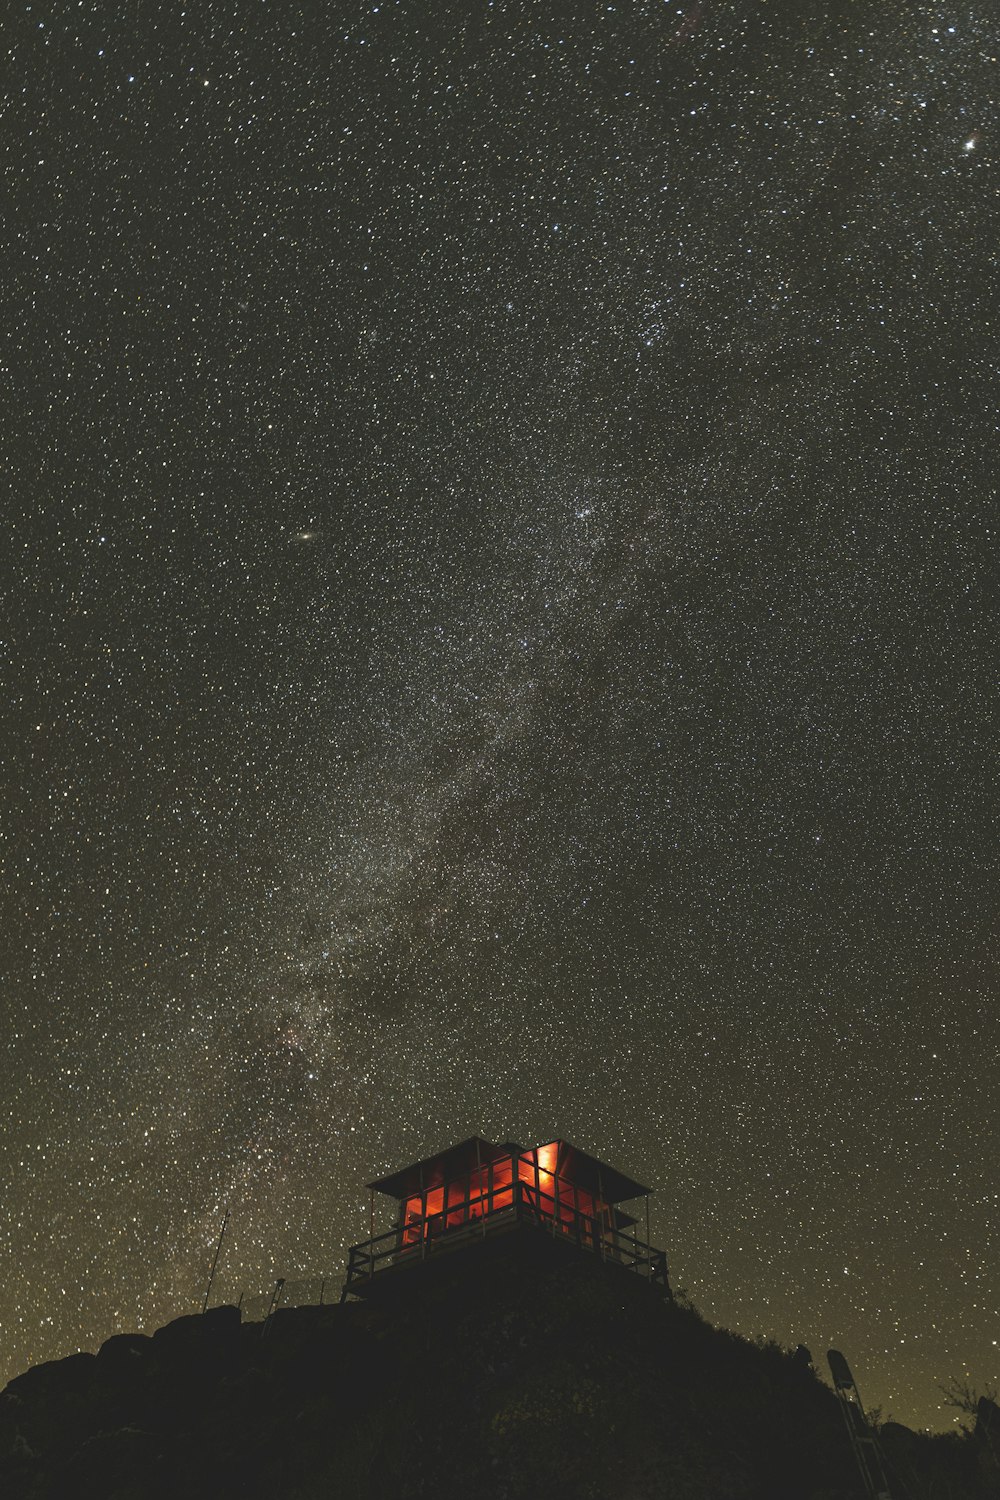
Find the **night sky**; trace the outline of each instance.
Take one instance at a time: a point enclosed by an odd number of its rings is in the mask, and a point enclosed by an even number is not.
[[[989,3],[437,0],[338,4],[45,0],[10,8],[5,29],[3,324],[2,939],[0,1290],[4,1374],[198,1307],[224,1208],[233,1210],[219,1284],[258,1293],[276,1276],[339,1275],[346,1245],[367,1236],[367,1179],[472,1133],[533,1144],[560,1134],[655,1186],[652,1236],[703,1313],[738,1331],[847,1352],[865,1399],[916,1425],[947,1426],[938,1382],[1000,1376],[997,1068],[997,511],[1000,14]]]

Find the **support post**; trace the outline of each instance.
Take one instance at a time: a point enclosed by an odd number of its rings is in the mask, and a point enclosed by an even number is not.
[[[370,1229],[369,1252],[369,1280],[374,1276],[374,1248],[375,1200],[375,1190],[373,1186],[370,1190]]]
[[[479,1196],[479,1210],[481,1223],[482,1237],[486,1238],[487,1231],[486,1220],[488,1208],[487,1191],[484,1187],[480,1145],[478,1136],[476,1142],[476,1163],[477,1188]],[[470,1193],[469,1213],[471,1214],[471,1191]]]
[[[648,1274],[652,1279],[652,1253],[650,1233],[650,1220],[649,1191],[645,1195],[646,1242]]]
[[[553,1207],[552,1211],[553,1229],[553,1238],[557,1235],[561,1227],[558,1164],[558,1153],[552,1175],[552,1187]]]
[[[561,1172],[564,1145],[561,1141],[558,1143],[553,1175],[554,1220],[560,1233],[566,1233],[566,1228],[562,1212],[563,1206],[560,1185],[562,1181]]]

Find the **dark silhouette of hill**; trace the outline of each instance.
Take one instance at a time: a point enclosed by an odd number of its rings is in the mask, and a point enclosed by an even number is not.
[[[513,1255],[440,1278],[414,1278],[401,1300],[279,1311],[268,1326],[242,1324],[234,1307],[178,1319],[152,1335],[116,1335],[99,1350],[36,1367],[11,1382],[0,1398],[0,1493],[12,1500],[170,1500],[182,1497],[354,1500],[384,1497],[629,1497],[639,1500],[849,1500],[862,1494],[836,1398],[799,1354],[711,1328],[693,1309],[672,1305],[627,1271],[580,1254],[542,1260]],[[988,1402],[972,1433],[928,1437],[889,1423],[882,1434],[897,1500],[982,1500],[1000,1495],[1000,1472],[993,1456],[1000,1412]]]

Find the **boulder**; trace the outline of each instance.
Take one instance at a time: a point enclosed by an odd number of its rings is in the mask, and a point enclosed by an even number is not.
[[[148,1336],[136,1333],[113,1335],[101,1345],[97,1355],[97,1374],[105,1378],[133,1378],[138,1371],[148,1365],[153,1347],[152,1341]]]
[[[79,1352],[60,1360],[46,1362],[32,1368],[10,1381],[3,1394],[21,1400],[29,1400],[33,1403],[56,1400],[65,1395],[78,1395],[90,1389],[96,1364],[96,1356],[88,1352]]]
[[[200,1348],[204,1338],[205,1326],[202,1314],[191,1314],[178,1317],[157,1330],[153,1335],[153,1343],[158,1355],[165,1352],[182,1354],[191,1353]]]
[[[203,1314],[190,1314],[179,1317],[154,1332],[152,1341],[158,1355],[165,1353],[186,1353],[196,1350],[235,1345],[240,1339],[241,1317],[238,1307],[226,1305],[212,1308]]]
[[[201,1319],[206,1338],[238,1340],[241,1326],[241,1316],[240,1309],[233,1305],[221,1305],[210,1309],[203,1314]]]

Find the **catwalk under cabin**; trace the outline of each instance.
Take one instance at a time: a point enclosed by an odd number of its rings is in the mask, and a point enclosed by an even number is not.
[[[649,1188],[562,1139],[526,1150],[515,1142],[495,1145],[477,1136],[368,1184],[371,1200],[369,1239],[351,1248],[343,1296],[370,1296],[411,1285],[416,1270],[457,1266],[452,1252],[537,1253],[543,1243],[590,1255],[644,1277],[669,1296],[666,1254],[649,1244]],[[395,1205],[389,1229],[376,1234],[376,1202],[387,1198]],[[643,1199],[645,1239],[638,1234],[639,1221],[618,1206]]]

